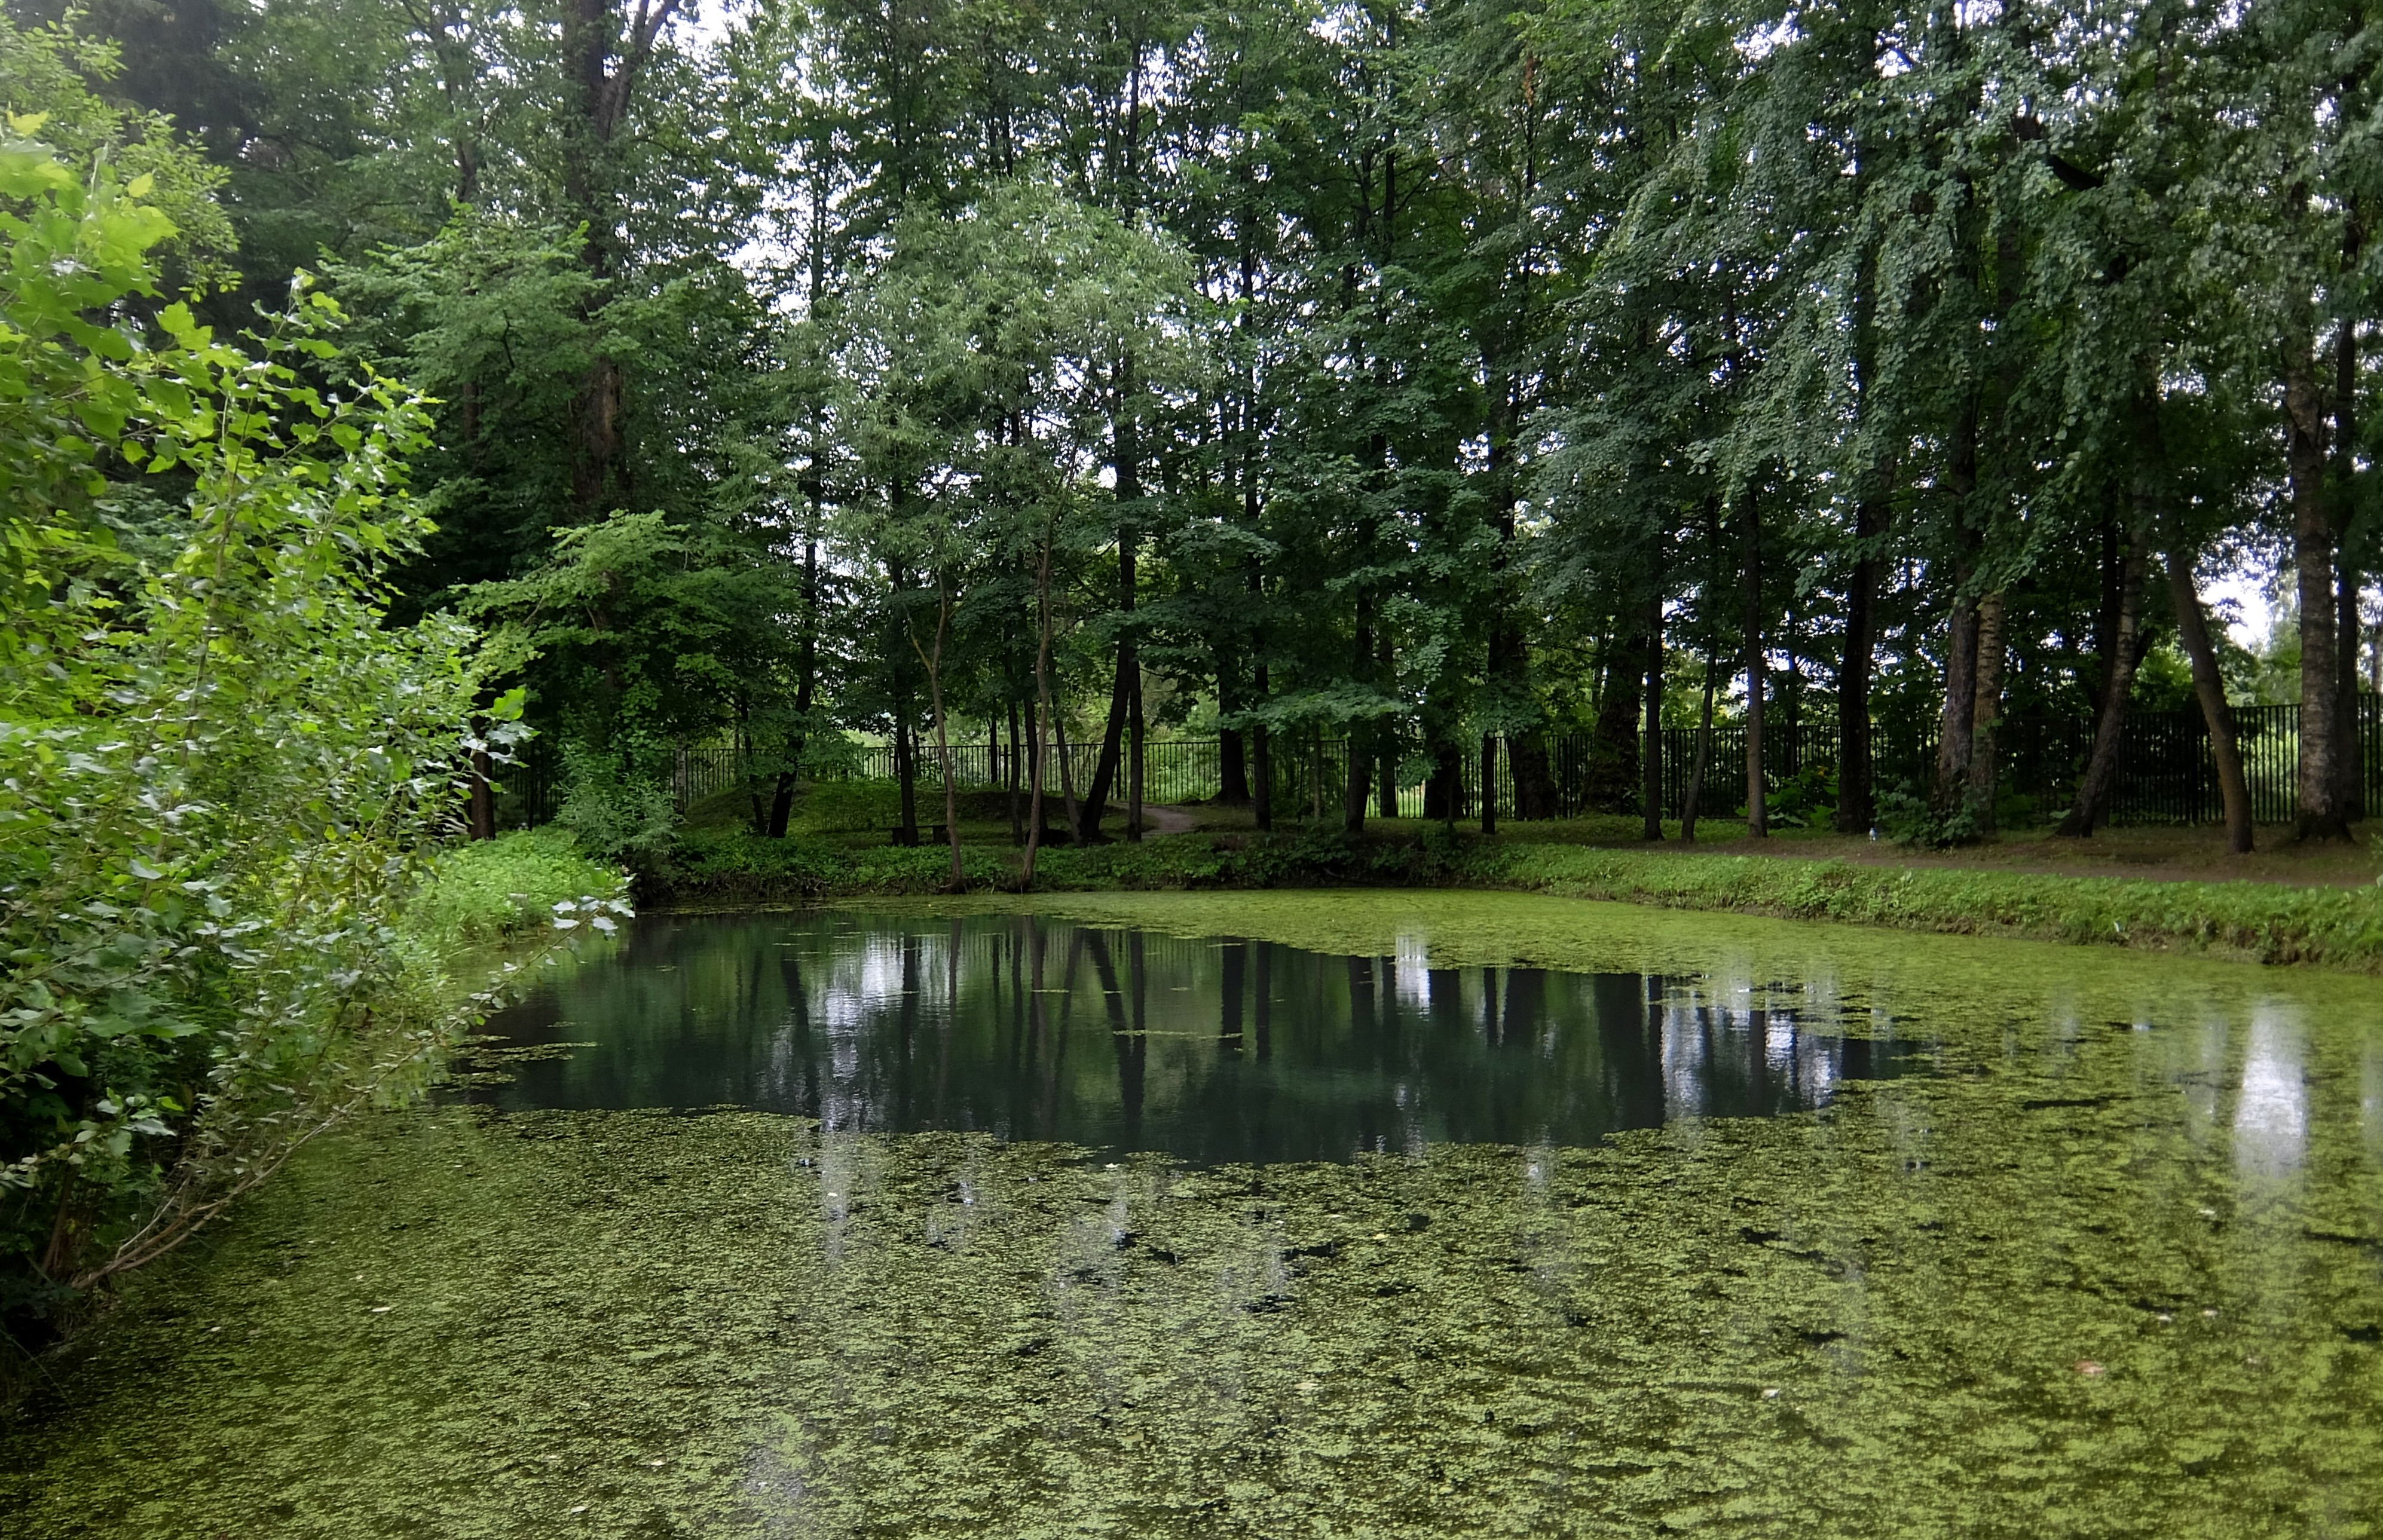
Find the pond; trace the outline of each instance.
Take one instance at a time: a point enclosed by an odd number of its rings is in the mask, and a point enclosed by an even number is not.
[[[0,1439],[0,1531],[14,1535],[2369,1535],[2383,1506],[2383,986],[2374,980],[2076,949],[1677,915],[1520,894],[1124,895],[648,920],[562,967],[494,1026],[538,1051],[507,1075],[325,1139],[204,1244],[132,1286]]]
[[[1420,934],[1383,956],[1340,955],[1250,938],[1187,938],[1033,915],[948,917],[831,913],[659,918],[639,925],[621,950],[497,1017],[488,1030],[516,1043],[574,1046],[574,1052],[525,1064],[486,1101],[505,1110],[747,1107],[813,1117],[830,1133],[946,1130],[1170,1155],[1194,1164],[1348,1160],[1363,1153],[1419,1155],[1437,1143],[1583,1145],[1676,1116],[1757,1116],[1823,1105],[1840,1079],[1895,1074],[1915,1050],[1865,1013],[1847,1039],[1834,998],[1788,990],[1778,998],[1698,979],[1515,967],[1433,967]]]

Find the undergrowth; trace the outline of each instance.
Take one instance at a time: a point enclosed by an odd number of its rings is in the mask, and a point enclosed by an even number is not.
[[[524,930],[550,924],[557,903],[594,896],[621,896],[624,882],[619,871],[581,855],[572,836],[558,829],[510,832],[494,840],[466,843],[443,855],[407,910],[404,927],[411,937],[435,949],[448,951],[499,941]]]

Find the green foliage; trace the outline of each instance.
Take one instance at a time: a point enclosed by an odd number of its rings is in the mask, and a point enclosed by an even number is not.
[[[546,829],[509,832],[492,841],[475,841],[449,847],[436,856],[404,910],[401,929],[437,955],[445,955],[549,928],[559,908],[625,898],[625,883],[619,870],[590,859],[563,830]]]
[[[1900,787],[1879,795],[1878,828],[1899,844],[1919,848],[1942,849],[1976,844],[1983,833],[1976,809],[1964,804],[1948,811],[1938,810],[1925,798],[1907,788]]]
[[[1811,762],[1802,767],[1795,775],[1767,793],[1767,816],[1773,826],[1786,828],[1812,828],[1826,825],[1834,812],[1837,798],[1835,766],[1825,762]]]
[[[632,758],[603,754],[579,745],[567,748],[563,802],[555,818],[555,828],[599,860],[644,864],[666,846],[679,819],[670,788]]]
[[[522,577],[479,585],[464,595],[463,612],[498,622],[491,650],[528,674],[547,720],[565,737],[566,795],[560,819],[590,853],[607,860],[650,855],[667,836],[675,814],[666,783],[674,746],[779,713],[788,706],[784,680],[790,642],[779,622],[784,576],[767,546],[704,520],[675,522],[656,511],[616,515],[597,524],[558,531],[549,559]]]
[[[822,832],[882,831],[892,829],[899,820],[899,785],[893,782],[855,778],[814,783],[803,795],[799,805],[802,819],[812,830]]]
[[[171,118],[161,113],[132,108],[102,93],[122,72],[121,46],[111,39],[77,31],[68,21],[27,28],[0,14],[0,118],[11,124],[11,133],[36,139],[67,160],[79,181],[118,179],[142,184],[138,198],[171,227],[158,246],[179,262],[182,278],[207,286],[230,278],[236,239],[230,222],[216,199],[228,176],[175,131]]]
[[[386,623],[387,570],[417,542],[424,518],[406,494],[404,462],[426,426],[419,398],[371,372],[330,375],[339,307],[304,287],[267,331],[235,347],[174,303],[145,327],[128,302],[154,291],[145,254],[169,228],[136,179],[77,175],[32,146],[0,147],[0,230],[9,241],[0,326],[0,530],[8,539],[7,645],[0,654],[0,1309],[19,1323],[89,1284],[168,1250],[331,1121],[418,1090],[473,1006],[401,924],[459,809],[465,744],[506,745],[516,701],[488,710],[470,630],[448,616],[401,628]],[[180,496],[147,494],[137,540],[114,538],[135,474]]]
[[[1605,812],[1635,803],[1639,679],[1663,678],[1675,725],[1715,680],[1722,719],[1744,721],[1743,642],[1759,632],[1788,721],[1864,710],[1898,744],[1924,738],[1985,600],[1998,619],[2001,743],[2038,787],[2066,777],[2037,723],[2090,717],[2131,614],[2137,708],[2184,707],[2190,681],[2160,564],[2238,570],[2321,504],[2293,563],[2355,585],[2383,563],[2374,491],[2373,218],[2375,80],[2315,62],[2374,47],[2363,18],[2319,6],[1792,9],[1557,0],[1521,12],[1457,1],[1315,21],[1302,6],[1011,9],[961,0],[896,18],[845,3],[751,8],[698,30],[685,7],[592,2],[557,19],[487,1],[204,6],[162,34],[144,5],[105,0],[59,27],[9,33],[17,97],[119,158],[167,112],[216,156],[158,168],[158,198],[231,178],[245,302],[319,257],[358,320],[347,339],[438,399],[415,462],[438,530],[400,574],[399,617],[455,604],[511,625],[537,726],[649,786],[678,745],[735,737],[762,822],[844,732],[899,741],[920,768],[937,724],[975,743],[1052,697],[1081,742],[1117,743],[1129,720],[1357,737],[1378,758],[1444,779],[1484,733],[1588,733],[1587,800]],[[1979,804],[1930,838],[1991,837],[2001,788],[1964,775],[1928,800]],[[2304,672],[2295,649],[2232,666],[2238,689],[2293,699]],[[1526,752],[1513,815],[1545,811],[1555,776]],[[1834,813],[1819,783],[1782,789],[1782,827]],[[2288,357],[2305,452],[2279,462]],[[604,815],[590,836],[624,850],[648,820]],[[1830,689],[1867,650],[1867,703]],[[1849,771],[1844,817],[1866,822],[1873,799]]]

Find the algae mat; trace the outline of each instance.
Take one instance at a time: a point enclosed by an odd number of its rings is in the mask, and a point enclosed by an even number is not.
[[[12,1535],[2365,1535],[2383,1501],[2383,992],[2370,982],[1999,943],[1875,936],[1507,895],[1350,894],[1066,903],[1078,918],[1370,953],[1423,946],[1439,959],[1667,971],[1718,999],[1827,998],[1927,1045],[1933,1073],[1842,1086],[1825,1107],[1768,1119],[1684,1118],[1578,1148],[1450,1144],[1344,1162],[1198,1168],[960,1133],[862,1134],[759,1113],[428,1111],[384,1117],[324,1143],[208,1244],[136,1284],[0,1443],[0,1526]]]

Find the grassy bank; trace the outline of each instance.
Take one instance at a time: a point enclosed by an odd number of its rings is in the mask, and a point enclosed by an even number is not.
[[[611,896],[620,893],[624,880],[618,870],[581,855],[568,834],[549,829],[510,832],[495,840],[461,844],[443,855],[405,914],[402,929],[414,942],[443,954],[468,952],[552,923],[555,904],[592,896]]]
[[[1035,887],[1055,892],[1353,885],[1500,888],[1662,906],[1862,924],[1935,932],[2006,936],[2192,953],[2265,962],[2383,973],[2383,887],[2303,887],[2261,882],[2167,881],[1587,846],[1434,833],[1415,838],[1351,840],[1336,835],[1183,835],[1043,852]],[[695,907],[801,902],[846,896],[930,893],[943,888],[950,864],[946,849],[858,845],[821,839],[762,840],[738,832],[692,833],[644,883],[648,902]],[[1017,855],[1001,845],[969,847],[964,863],[971,888],[1013,886]]]

